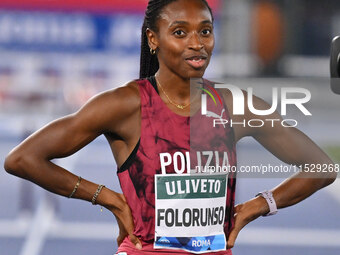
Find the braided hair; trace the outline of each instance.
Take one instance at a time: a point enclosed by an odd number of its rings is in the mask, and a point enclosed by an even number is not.
[[[148,28],[155,32],[158,32],[157,21],[163,8],[176,0],[149,0],[147,8],[145,12],[144,23],[143,21],[141,40],[141,45],[140,68],[140,78],[145,78],[153,75],[158,71],[159,67],[158,59],[156,54],[151,55],[146,32],[147,28]],[[201,1],[206,5],[210,12],[212,17],[213,17],[212,11],[206,0],[198,0]]]

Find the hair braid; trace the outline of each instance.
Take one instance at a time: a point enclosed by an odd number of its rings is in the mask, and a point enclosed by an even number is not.
[[[162,10],[166,6],[172,2],[176,1],[178,0],[150,0],[146,9],[142,28],[141,39],[141,45],[140,68],[140,75],[139,73],[140,78],[145,78],[154,75],[157,71],[159,67],[158,59],[156,54],[152,55],[148,44],[148,39],[146,33],[147,27],[153,31],[158,32],[157,21]],[[211,9],[206,0],[199,0],[205,4],[209,10],[213,19],[213,15]]]

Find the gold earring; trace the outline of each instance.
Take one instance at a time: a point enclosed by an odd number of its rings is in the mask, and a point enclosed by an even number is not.
[[[155,55],[156,54],[156,50],[155,50],[151,48],[150,49],[150,53],[151,55]]]

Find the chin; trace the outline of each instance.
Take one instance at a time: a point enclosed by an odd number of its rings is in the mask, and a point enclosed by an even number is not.
[[[201,71],[203,72],[196,72],[188,73],[188,76],[191,78],[202,78],[204,75],[205,71]]]
[[[190,78],[202,78],[204,75],[206,69],[204,68],[203,70],[203,68],[199,70],[194,70],[192,69],[187,71],[185,75]]]

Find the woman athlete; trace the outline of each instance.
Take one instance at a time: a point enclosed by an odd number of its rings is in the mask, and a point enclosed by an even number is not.
[[[149,0],[142,31],[140,80],[132,81],[122,87],[104,92],[94,97],[77,112],[52,122],[36,132],[11,151],[5,161],[5,168],[7,172],[31,181],[47,190],[60,195],[84,200],[103,206],[112,212],[117,219],[120,230],[118,241],[119,247],[118,252],[122,254],[145,254],[164,253],[190,254],[186,250],[155,249],[153,245],[155,234],[155,192],[153,175],[161,173],[161,167],[159,153],[178,145],[182,152],[190,150],[186,141],[189,127],[186,123],[191,111],[200,105],[199,97],[190,98],[190,78],[202,78],[210,60],[214,46],[213,17],[211,10],[205,0]],[[210,254],[230,254],[240,230],[251,221],[274,210],[270,201],[276,201],[277,209],[294,205],[335,180],[336,175],[331,172],[310,176],[304,171],[293,176],[271,190],[266,200],[263,194],[234,207],[233,200],[234,183],[228,186],[229,195],[226,206],[232,209],[226,218],[225,233],[227,240],[227,250],[217,251]],[[226,148],[230,154],[235,156],[235,143],[245,136],[252,136],[273,154],[286,163],[300,165],[307,163],[324,164],[333,164],[328,156],[306,136],[295,128],[272,127],[268,124],[258,129],[238,125],[226,132]],[[118,173],[123,191],[121,195],[107,188],[76,176],[53,163],[53,159],[72,155],[103,133],[109,143],[118,166]],[[230,93],[224,91],[222,95],[229,113],[225,117],[241,122],[240,116],[232,116],[232,99]],[[254,103],[257,109],[268,109],[268,105],[259,98],[253,97]],[[246,111],[242,119],[264,118]],[[275,113],[266,118],[275,119],[282,119]],[[229,159],[232,165],[237,163],[231,155]],[[167,173],[173,173],[173,168],[168,168]],[[175,132],[175,139],[171,132]]]

